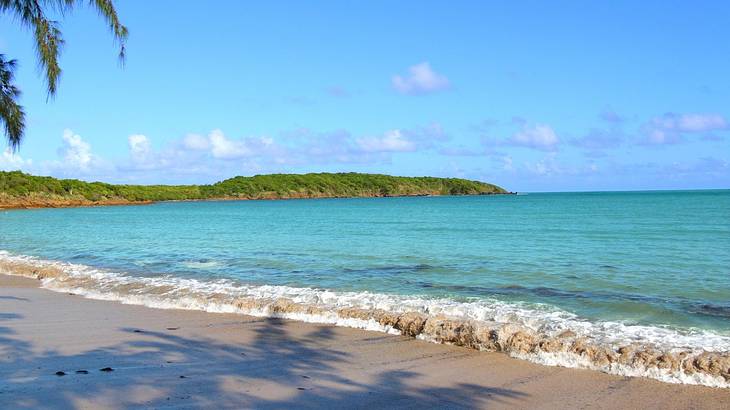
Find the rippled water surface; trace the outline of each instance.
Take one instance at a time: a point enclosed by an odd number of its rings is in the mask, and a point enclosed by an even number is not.
[[[412,295],[466,301],[492,299],[529,306],[555,307],[592,322],[610,321],[682,329],[702,329],[730,336],[730,190],[719,191],[535,194],[512,196],[392,198],[166,203],[144,206],[10,211],[0,212],[0,249],[19,254],[70,262],[147,277],[168,276],[206,280],[225,278],[246,284],[266,284],[397,295]]]

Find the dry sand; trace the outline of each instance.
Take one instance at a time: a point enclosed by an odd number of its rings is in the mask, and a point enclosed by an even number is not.
[[[358,408],[633,408],[640,409],[707,408],[730,409],[730,389],[668,384],[648,379],[620,377],[592,371],[540,366],[495,353],[487,353],[451,346],[437,345],[405,337],[352,329],[238,315],[176,310],[163,310],[88,299],[40,289],[36,280],[0,275],[0,409],[29,408]],[[100,371],[109,366],[113,371]]]

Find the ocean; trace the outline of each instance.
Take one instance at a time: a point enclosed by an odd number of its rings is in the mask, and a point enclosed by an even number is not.
[[[575,193],[538,193],[521,195],[248,201],[172,202],[138,206],[0,211],[0,273],[41,274],[45,287],[100,298],[165,308],[179,308],[276,316],[407,334],[431,341],[461,344],[485,350],[501,350],[520,358],[544,364],[598,369],[609,373],[653,377],[664,381],[730,387],[729,381],[711,366],[730,357],[730,190]],[[383,313],[415,312],[426,321],[407,331],[392,319],[384,319]],[[527,348],[514,341],[515,328],[527,335]],[[636,351],[652,352],[653,360],[636,358]],[[697,364],[696,357],[709,357],[710,365]],[[595,349],[575,348],[578,339]],[[628,345],[635,356],[625,356]]]

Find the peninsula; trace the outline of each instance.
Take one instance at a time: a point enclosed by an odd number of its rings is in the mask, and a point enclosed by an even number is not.
[[[311,198],[380,197],[405,196],[475,195],[509,194],[506,190],[493,184],[457,178],[403,177],[377,174],[343,173],[275,174],[247,177],[239,176],[208,185],[117,185],[99,182],[86,182],[74,179],[60,179],[42,176],[34,176],[18,171],[0,173],[0,209],[139,204],[161,201],[287,199]]]

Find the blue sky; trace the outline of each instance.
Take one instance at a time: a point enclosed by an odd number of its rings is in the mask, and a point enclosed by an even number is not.
[[[0,144],[0,169],[20,169],[36,174],[130,183],[206,183],[237,175],[277,172],[349,171],[462,177],[493,182],[517,191],[730,188],[730,13],[729,2],[470,2],[191,2],[149,2],[117,1],[119,14],[130,31],[127,62],[123,69],[116,64],[116,48],[105,26],[93,11],[80,8],[61,19],[66,43],[61,60],[63,73],[57,98],[48,101],[35,59],[31,34],[7,16],[0,16],[0,52],[19,61],[17,80],[28,115],[26,138],[19,152],[12,154]]]

